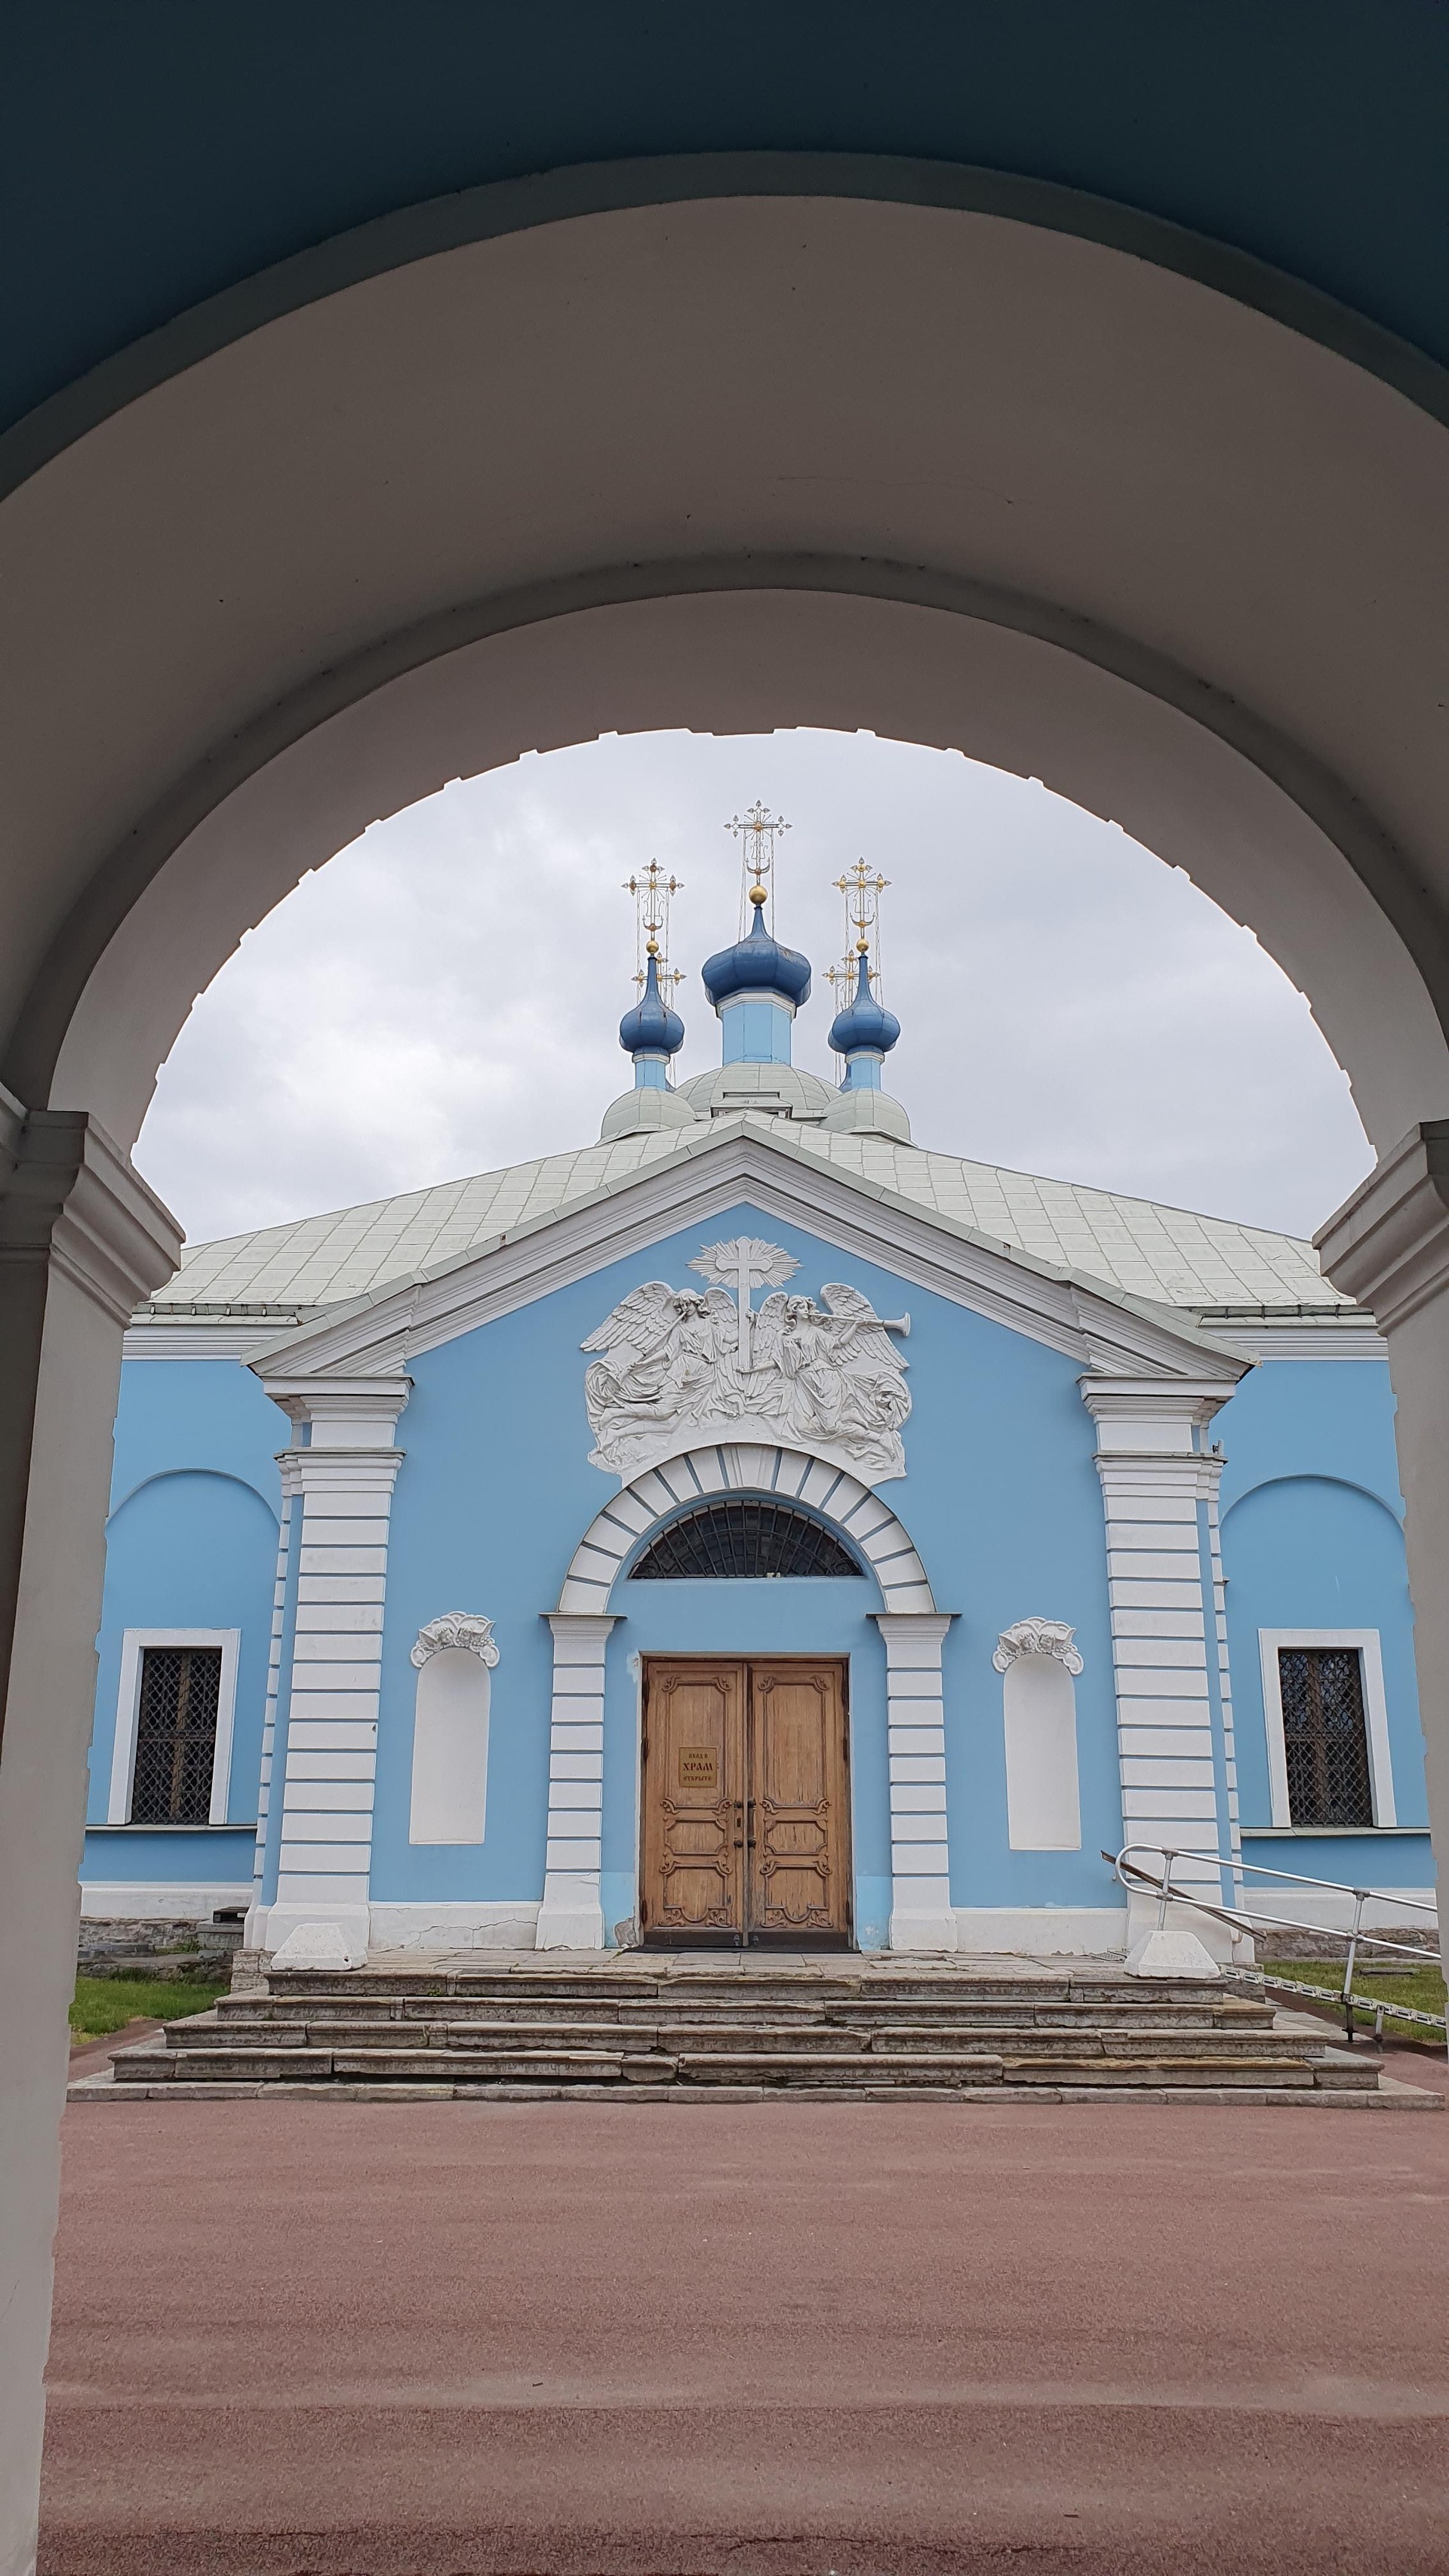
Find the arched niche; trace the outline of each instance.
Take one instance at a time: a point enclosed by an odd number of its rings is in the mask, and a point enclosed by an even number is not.
[[[478,1845],[485,1839],[492,1670],[498,1659],[489,1620],[455,1614],[424,1627],[411,1655],[417,1670],[411,1779],[409,1842],[430,1845]]]
[[[1076,1850],[1082,1846],[1075,1681],[1083,1666],[1066,1623],[1038,1619],[1019,1622],[1003,1633],[992,1661],[1001,1673],[1009,1848],[1029,1851]]]

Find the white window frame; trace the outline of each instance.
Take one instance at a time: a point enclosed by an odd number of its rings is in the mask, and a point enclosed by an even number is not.
[[[1366,1831],[1394,1827],[1397,1821],[1379,1630],[1375,1629],[1259,1629],[1273,1827],[1309,1833],[1326,1829],[1292,1826],[1278,1655],[1281,1648],[1323,1648],[1356,1649],[1360,1655],[1374,1826],[1357,1829]]]
[[[126,1630],[123,1635],[107,1821],[111,1825],[130,1825],[143,1655],[146,1648],[220,1648],[221,1654],[215,1745],[208,1824],[226,1825],[229,1815],[236,1682],[241,1630],[139,1628]],[[137,1830],[171,1830],[152,1826]]]

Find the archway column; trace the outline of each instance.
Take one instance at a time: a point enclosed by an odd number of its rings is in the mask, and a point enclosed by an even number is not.
[[[113,1437],[124,1326],[137,1301],[171,1276],[181,1255],[176,1223],[97,1123],[84,1113],[30,1113],[0,1092],[0,1653],[7,1660],[0,1758],[0,1952],[11,1969],[0,1986],[0,2371],[0,2569],[33,2567],[59,2169],[59,2122],[67,2075],[67,2014],[75,1973],[87,1752],[93,1717]]]
[[[1396,1445],[1406,1509],[1405,1539],[1415,1623],[1415,1651],[1422,1726],[1426,1744],[1429,1809],[1437,1860],[1449,1831],[1449,1446],[1449,1120],[1420,1123],[1389,1153],[1314,1239],[1325,1273],[1334,1285],[1372,1311],[1385,1338],[1396,1403]]]

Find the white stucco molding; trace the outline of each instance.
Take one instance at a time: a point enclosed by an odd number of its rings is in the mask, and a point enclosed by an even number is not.
[[[96,1120],[83,1112],[25,1111],[8,1093],[0,1095],[0,1258],[9,1266],[30,1259],[47,1261],[118,1324],[126,1324],[142,1295],[154,1291],[173,1275],[181,1256],[182,1238],[175,1219]]]
[[[1449,1119],[1419,1124],[1391,1151],[1313,1239],[1326,1275],[1337,1288],[1371,1310],[1383,1332],[1389,1333],[1449,1287]]]
[[[493,1638],[493,1620],[480,1614],[451,1612],[436,1617],[421,1628],[409,1655],[412,1665],[420,1671],[434,1653],[445,1650],[463,1649],[474,1654],[491,1670],[499,1664],[499,1649]]]
[[[389,1447],[391,1434],[411,1392],[411,1379],[402,1371],[373,1377],[271,1375],[261,1364],[253,1364],[267,1394],[295,1425],[311,1428],[307,1454],[320,1451],[355,1451]]]
[[[847,1471],[793,1448],[722,1442],[688,1450],[638,1476],[614,1495],[595,1517],[576,1550],[560,1591],[560,1613],[605,1612],[615,1583],[649,1531],[682,1509],[734,1493],[765,1493],[780,1500],[797,1502],[839,1531],[876,1577],[885,1611],[934,1613],[936,1605],[925,1569],[901,1522],[881,1498]]]
[[[1224,1355],[1221,1369],[1193,1377],[1085,1375],[1078,1381],[1083,1401],[1098,1426],[1098,1449],[1103,1455],[1172,1455],[1201,1454],[1193,1433],[1207,1425],[1230,1397],[1252,1363]]]
[[[1048,1655],[1060,1661],[1072,1676],[1080,1675],[1084,1669],[1083,1658],[1074,1641],[1074,1629],[1069,1623],[1038,1617],[1029,1617],[1014,1623],[1001,1632],[991,1660],[996,1671],[1004,1675],[1016,1659],[1028,1655]]]
[[[875,1485],[906,1475],[903,1429],[912,1409],[904,1358],[891,1337],[909,1334],[910,1316],[882,1319],[860,1289],[842,1282],[823,1284],[820,1301],[786,1288],[801,1266],[780,1244],[741,1234],[705,1248],[688,1266],[710,1284],[705,1292],[656,1280],[634,1286],[580,1346],[592,1362],[583,1375],[583,1396],[594,1445],[589,1463],[626,1481],[684,1449],[717,1441],[774,1444],[784,1438]],[[751,1309],[752,1290],[771,1290],[760,1309]]]

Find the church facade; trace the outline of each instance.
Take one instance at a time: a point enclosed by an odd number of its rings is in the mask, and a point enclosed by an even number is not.
[[[594,1147],[190,1251],[176,1281],[134,1320],[123,1371],[83,1879],[90,1914],[176,1918],[245,1910],[251,1946],[299,1960],[493,1948],[629,1945],[1120,1953],[1129,1920],[1108,1855],[1130,1842],[1181,1853],[1176,1882],[1229,1904],[1248,1870],[1254,1903],[1330,1922],[1343,1900],[1256,1875],[1274,1869],[1376,1889],[1377,1920],[1432,1884],[1388,1370],[1371,1318],[1334,1300],[1302,1243],[918,1148],[883,1079],[900,1028],[878,999],[867,952],[830,1034],[845,1077],[833,1086],[791,1061],[811,969],[768,932],[760,887],[749,932],[703,970],[722,1033],[720,1065],[674,1088],[682,1028],[653,953],[620,1036],[636,1072]]]

